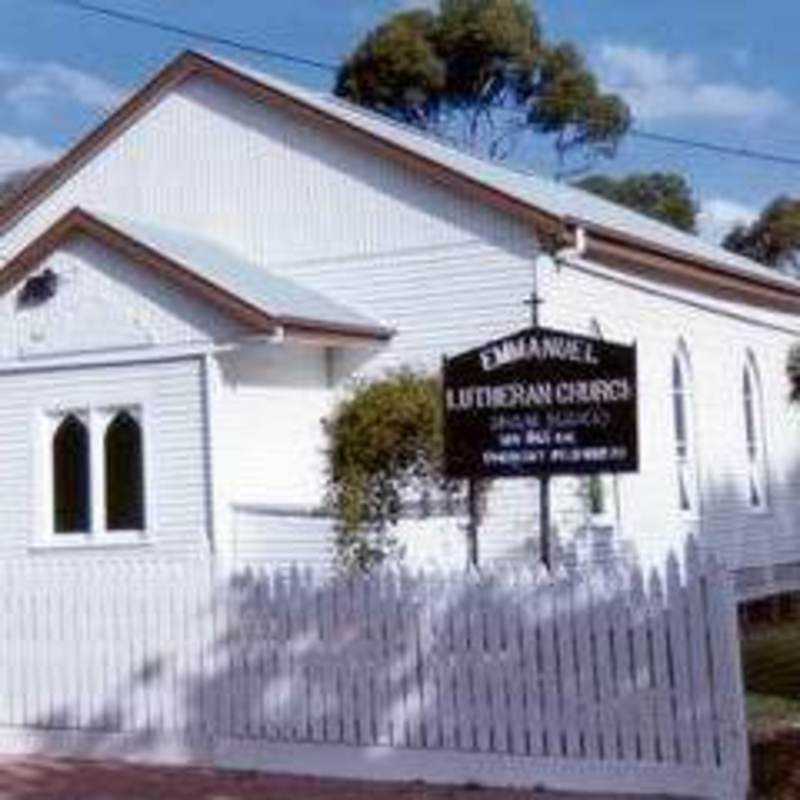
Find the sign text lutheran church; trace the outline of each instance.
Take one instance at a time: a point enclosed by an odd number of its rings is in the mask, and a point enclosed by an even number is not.
[[[451,477],[475,479],[634,471],[638,470],[636,348],[563,332],[531,327],[446,360],[444,367],[444,390],[446,469]]]

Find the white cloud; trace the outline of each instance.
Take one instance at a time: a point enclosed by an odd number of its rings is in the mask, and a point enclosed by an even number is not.
[[[17,137],[0,134],[0,178],[11,172],[31,167],[46,162],[52,161],[59,155],[58,151],[43,144],[31,137]]]
[[[636,46],[606,43],[600,48],[597,65],[602,82],[607,89],[620,93],[628,102],[639,119],[653,120],[671,117],[692,118],[716,118],[744,121],[763,121],[785,113],[791,109],[790,101],[773,88],[752,88],[739,83],[706,81],[702,79],[697,61],[693,56],[685,54],[670,54]]]
[[[15,113],[25,118],[38,117],[47,114],[53,103],[76,103],[84,107],[104,113],[115,107],[123,97],[123,91],[110,83],[89,74],[55,62],[29,63],[6,57],[0,57],[0,101],[7,103]]]
[[[736,224],[748,224],[757,218],[759,212],[749,207],[722,197],[715,197],[703,202],[697,219],[698,231],[701,237],[714,243],[719,243]]]
[[[400,5],[403,10],[411,10],[426,9],[435,12],[439,11],[440,4],[440,0],[400,0]]]

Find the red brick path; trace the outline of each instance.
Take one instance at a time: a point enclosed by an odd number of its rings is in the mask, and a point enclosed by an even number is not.
[[[87,762],[36,758],[0,760],[0,800],[257,800],[395,800],[524,800],[569,800],[567,796],[514,791],[434,787],[412,784],[363,783],[219,771],[200,768],[180,768],[146,767],[116,762]],[[610,796],[594,800],[615,800]]]

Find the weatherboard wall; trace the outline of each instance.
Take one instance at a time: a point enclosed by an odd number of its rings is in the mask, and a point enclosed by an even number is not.
[[[28,276],[24,276],[0,295],[0,362],[49,356],[136,347],[184,345],[192,343],[233,340],[242,336],[242,327],[179,288],[173,283],[134,263],[107,247],[84,236],[76,236],[48,256],[33,270],[33,274],[49,269],[56,275],[55,294],[45,302],[26,305],[20,302],[22,289]]]
[[[455,353],[525,325],[538,250],[533,232],[518,220],[445,187],[435,177],[396,163],[333,127],[310,123],[283,110],[258,104],[203,78],[193,78],[169,95],[0,238],[0,254],[8,258],[73,206],[79,205],[213,238],[257,263],[325,293],[398,331],[390,346],[373,354],[337,350],[324,367],[316,356],[285,350],[285,362],[272,364],[260,379],[220,388],[220,465],[232,465],[224,493],[230,502],[300,505],[319,494],[321,482],[319,416],[354,374],[373,375],[404,364],[434,369],[443,354]],[[679,544],[685,530],[698,530],[727,555],[733,566],[800,559],[797,537],[797,450],[791,433],[798,424],[786,406],[783,366],[787,348],[800,332],[796,315],[713,296],[693,287],[678,288],[646,276],[623,284],[621,270],[584,269],[541,262],[542,323],[586,333],[594,317],[609,338],[637,342],[640,347],[642,474],[605,480],[614,497],[605,522],[621,522],[621,537],[646,561]],[[669,383],[671,350],[682,336],[690,351],[695,380],[703,514],[690,520],[677,512]],[[770,510],[754,514],[745,504],[739,365],[749,346],[762,371],[770,473]],[[487,552],[531,553],[535,543],[537,500],[533,481],[498,484],[493,494],[484,532]],[[566,477],[553,482],[556,526],[566,536],[586,522],[585,484]],[[266,522],[261,539],[250,530],[243,558],[266,558],[271,527]],[[307,412],[297,413],[301,396]]]
[[[641,472],[617,477],[622,515],[622,537],[633,541],[636,552],[648,562],[657,564],[668,550],[678,548],[676,532],[698,532],[703,544],[713,548],[735,568],[800,561],[800,413],[789,405],[785,369],[787,352],[800,336],[798,324],[791,327],[750,315],[747,306],[732,308],[688,286],[680,287],[629,277],[623,272],[580,261],[544,271],[545,319],[548,325],[569,326],[581,320],[595,320],[606,339],[637,344],[639,357]],[[672,357],[681,342],[690,358],[692,427],[696,441],[699,493],[696,514],[679,511],[672,399]],[[748,470],[742,385],[747,354],[751,354],[758,371],[762,394],[764,448],[767,471],[767,504],[758,510],[749,505]]]
[[[30,556],[38,559],[79,557],[136,558],[191,555],[207,552],[208,510],[208,471],[202,366],[198,359],[187,359],[158,363],[54,369],[0,375],[0,498],[0,558]],[[147,531],[138,543],[122,545],[113,541],[113,534],[88,546],[73,547],[68,534],[46,539],[44,533],[49,524],[45,517],[51,513],[45,490],[46,474],[52,464],[44,423],[44,415],[62,409],[100,408],[135,403],[143,409],[143,441],[148,492],[146,505]]]

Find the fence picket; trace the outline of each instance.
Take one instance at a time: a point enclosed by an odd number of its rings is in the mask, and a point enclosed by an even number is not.
[[[476,749],[475,733],[473,725],[474,713],[471,682],[470,655],[468,640],[469,631],[467,585],[464,579],[455,584],[454,601],[452,614],[453,634],[455,648],[453,664],[455,673],[454,692],[459,749],[470,751]]]
[[[553,757],[561,757],[565,755],[561,724],[561,702],[560,677],[557,664],[556,619],[557,613],[555,595],[550,584],[539,587],[539,645],[541,652],[540,658],[542,666],[543,690],[545,751],[545,755]]]
[[[506,712],[508,716],[508,728],[509,734],[508,751],[516,755],[524,755],[527,751],[527,744],[525,728],[525,695],[524,668],[522,637],[522,627],[519,602],[507,602],[508,598],[503,598],[500,607],[505,637],[503,659],[504,657],[504,682],[506,693]],[[512,591],[516,591],[517,583],[515,582]]]
[[[543,716],[543,679],[540,669],[540,652],[538,644],[539,626],[539,604],[541,597],[536,589],[532,579],[525,582],[520,599],[518,615],[522,629],[521,635],[522,643],[522,660],[521,665],[525,695],[525,722],[528,753],[533,756],[541,756],[545,751]]]
[[[600,754],[596,712],[597,699],[595,659],[592,644],[591,617],[590,613],[591,595],[586,578],[582,577],[574,583],[572,608],[577,654],[576,662],[577,696],[577,713],[578,725],[581,732],[580,740],[581,752],[589,759],[599,758]]]
[[[688,614],[685,599],[685,593],[681,578],[679,564],[673,554],[667,561],[667,592],[668,624],[670,648],[670,661],[674,677],[674,694],[677,711],[676,718],[676,737],[680,763],[689,764],[697,764],[697,750],[694,724],[694,701],[691,688],[689,667],[690,655],[690,647],[687,634]]]
[[[613,642],[613,634],[610,611],[612,590],[607,579],[599,577],[594,585],[592,622],[594,634],[598,680],[598,724],[601,735],[600,740],[602,758],[606,760],[618,760],[621,756],[621,751],[618,709],[618,694],[615,682],[613,664],[616,657]]]
[[[677,760],[677,756],[674,709],[673,704],[673,685],[667,649],[668,645],[668,634],[663,583],[657,571],[653,570],[650,581],[648,604],[648,613],[652,638],[655,690],[655,721],[657,733],[657,753],[659,760],[672,762]]]
[[[636,760],[638,756],[638,721],[636,713],[632,658],[632,636],[630,610],[620,586],[615,586],[611,600],[611,615],[614,653],[612,662],[617,695],[617,703],[620,735],[621,757],[626,760]]]
[[[476,746],[479,751],[486,752],[490,749],[492,723],[489,706],[489,695],[490,689],[489,672],[487,668],[486,635],[487,620],[480,591],[475,581],[471,580],[467,586],[468,609],[467,614],[469,629],[469,662],[471,669],[472,689]]]
[[[633,638],[633,682],[634,686],[636,715],[638,722],[639,757],[643,760],[651,763],[656,760],[655,701],[653,667],[651,659],[651,634],[643,574],[637,566],[633,573],[630,593],[631,605],[631,619]]]
[[[147,743],[171,735],[207,743],[252,740],[363,746],[482,754],[475,762],[510,763],[509,754],[546,765],[614,763],[607,775],[672,766],[687,779],[725,787],[719,796],[743,800],[748,774],[734,600],[729,578],[717,564],[704,562],[690,544],[685,578],[675,558],[668,563],[665,580],[654,572],[646,589],[642,574],[635,569],[624,584],[611,575],[572,578],[486,571],[480,575],[380,572],[349,577],[259,568],[233,576],[213,569],[209,562],[171,563],[154,558],[137,563],[96,560],[79,568],[73,561],[0,565],[0,726],[131,732]]]
[[[562,698],[562,719],[561,726],[564,731],[563,738],[567,756],[578,757],[581,753],[581,736],[582,730],[578,712],[579,704],[579,687],[574,645],[573,618],[574,596],[574,584],[572,579],[559,580],[554,588],[555,592],[558,648],[558,660],[561,676]]]
[[[701,764],[711,767],[716,763],[713,735],[715,724],[712,711],[710,678],[709,674],[711,662],[708,646],[709,637],[705,577],[702,573],[700,563],[700,556],[694,539],[689,539],[686,548],[686,559],[687,581],[686,594],[688,602],[687,626],[690,645],[690,670],[694,699],[698,753]]]

